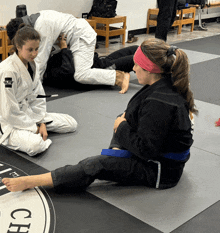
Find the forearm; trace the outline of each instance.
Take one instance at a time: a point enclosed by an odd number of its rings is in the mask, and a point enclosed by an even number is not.
[[[139,132],[133,129],[129,124],[130,123],[123,121],[119,126],[115,135],[118,142],[121,146],[122,147],[129,151],[138,157],[144,160],[154,159],[158,157],[160,155],[160,151],[161,145],[163,142],[159,135],[152,133],[146,131],[148,130],[143,130],[146,132]]]

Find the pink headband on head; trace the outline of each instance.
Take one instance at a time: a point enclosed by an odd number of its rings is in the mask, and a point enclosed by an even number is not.
[[[161,71],[159,67],[148,58],[144,54],[142,51],[140,45],[134,55],[134,59],[135,63],[137,63],[141,68],[150,72],[151,73],[161,73]]]

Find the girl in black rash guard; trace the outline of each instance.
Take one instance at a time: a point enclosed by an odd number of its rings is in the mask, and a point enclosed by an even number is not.
[[[101,155],[90,157],[81,161],[76,165],[68,165],[57,169],[48,173],[40,175],[15,178],[4,178],[2,181],[10,191],[17,191],[38,186],[49,186],[58,191],[77,191],[82,190],[89,186],[95,179],[115,181],[122,184],[131,185],[143,185],[162,189],[174,187],[180,179],[185,165],[190,156],[190,148],[193,142],[192,135],[192,124],[189,115],[197,112],[194,104],[193,95],[189,87],[189,63],[186,55],[182,50],[167,44],[162,40],[156,39],[148,39],[141,44],[134,56],[134,60],[135,64],[133,69],[136,73],[139,82],[144,87],[134,95],[129,102],[125,111],[115,120],[113,137],[108,150],[103,148]]]

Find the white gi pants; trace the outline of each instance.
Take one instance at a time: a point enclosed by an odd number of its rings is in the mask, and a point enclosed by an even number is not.
[[[73,52],[73,58],[75,67],[75,71],[74,78],[77,82],[84,84],[91,84],[98,85],[96,84],[105,85],[109,85],[113,86],[115,85],[116,77],[116,71],[114,70],[110,70],[94,68],[91,68],[93,64],[94,54],[95,49],[96,39],[90,44],[87,44],[84,40],[80,38],[79,41],[79,48],[77,51]],[[71,46],[70,49],[71,51]]]
[[[46,150],[51,145],[52,141],[48,138],[45,142],[40,134],[36,134],[30,131],[17,129],[13,129],[7,139],[1,144],[9,148],[14,150],[18,150],[26,153],[30,156],[33,156],[42,152]],[[77,123],[74,118],[66,114],[56,113],[46,113],[46,117],[52,118],[53,122],[46,124],[47,131],[59,133],[66,133],[73,132],[75,131],[77,127]]]

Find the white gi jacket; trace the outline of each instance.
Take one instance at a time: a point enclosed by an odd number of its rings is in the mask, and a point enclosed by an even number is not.
[[[56,41],[59,35],[63,33],[67,36],[67,43],[70,47],[72,53],[79,49],[79,38],[83,39],[88,45],[96,39],[96,33],[85,19],[76,19],[73,15],[59,12],[51,10],[44,10],[39,12],[40,14],[36,21],[34,25],[35,30],[39,32],[41,36],[41,41],[40,43],[38,56],[35,59],[41,81],[43,79],[43,75],[46,69],[47,62],[53,45]]]
[[[39,94],[44,96],[45,92],[39,79],[35,77],[35,62],[30,63],[31,66],[34,73],[33,76],[33,81],[27,69],[15,52],[14,54],[8,57],[7,59],[0,63],[0,122],[1,128],[4,134],[0,139],[0,145],[10,133],[13,128],[27,130],[37,133],[37,127],[36,123],[43,123],[46,112],[46,100],[42,98],[36,98]]]

